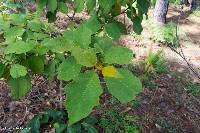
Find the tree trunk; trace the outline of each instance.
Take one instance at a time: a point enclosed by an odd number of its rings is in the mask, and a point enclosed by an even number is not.
[[[190,10],[191,10],[196,7],[196,0],[188,0],[188,2],[190,6]]]
[[[190,9],[191,10],[196,7],[196,0],[181,0],[181,4],[189,5]]]
[[[154,20],[156,23],[165,24],[166,22],[166,18],[168,10],[169,2],[168,0],[157,0],[156,3],[154,11]]]

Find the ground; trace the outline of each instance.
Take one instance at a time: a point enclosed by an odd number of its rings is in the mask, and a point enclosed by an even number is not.
[[[150,51],[154,52],[160,50],[164,51],[166,59],[169,64],[169,68],[170,72],[165,74],[154,74],[148,77],[148,78],[144,83],[144,90],[139,95],[135,101],[137,101],[135,106],[128,104],[117,104],[117,110],[119,114],[125,109],[127,115],[137,117],[137,121],[135,123],[139,128],[140,132],[145,133],[161,133],[165,132],[190,133],[200,133],[200,93],[194,93],[194,95],[188,91],[188,85],[193,84],[200,83],[198,78],[193,74],[184,60],[183,60],[175,53],[168,48],[163,46],[159,43],[148,39],[148,31],[144,31],[146,36],[141,39],[131,35],[122,37],[120,41],[123,45],[132,49],[136,55],[136,59],[132,62],[134,63],[138,60],[144,59]],[[9,95],[9,89],[4,81],[0,81],[0,130],[4,127],[21,127],[36,114],[50,108],[55,108],[59,110],[63,110],[62,102],[64,98],[62,91],[58,87],[61,83],[57,81],[50,83],[38,74],[32,79],[33,86],[32,90],[25,98],[18,101],[13,101]],[[180,40],[181,47],[186,57],[197,70],[200,65],[200,24],[198,20],[200,20],[200,15],[196,16],[185,14],[178,20],[179,28],[186,34]],[[98,118],[106,113],[107,108],[112,110],[113,106],[110,102],[104,103],[102,102],[110,99],[110,95],[106,94],[101,97],[102,105],[90,115]],[[178,9],[174,7],[170,7],[168,21],[174,20],[176,21],[179,17]],[[61,19],[59,25],[62,30],[66,25],[65,19]],[[100,132],[105,132],[98,123],[95,125]],[[140,76],[140,70],[133,70],[136,75]],[[54,132],[54,130],[48,129],[48,132]]]
[[[200,15],[188,15],[191,14],[188,10],[188,8],[184,9],[182,14],[180,14],[181,9],[178,8],[173,6],[170,6],[169,11],[167,18],[168,18],[167,22],[173,22],[178,23],[178,31],[180,42],[181,48],[176,49],[179,51],[182,50],[185,56],[189,62],[197,71],[200,66],[200,22],[199,24]],[[172,66],[171,68],[176,70],[174,71],[185,71],[186,74],[191,73],[188,75],[192,76],[196,83],[200,80],[196,78],[191,71],[187,65],[187,63],[178,55],[174,52],[168,47],[163,47],[163,45],[159,43],[149,39],[151,35],[151,33],[147,30],[146,29],[153,23],[149,22],[151,23],[144,23],[143,26],[145,27],[142,36],[142,40],[139,36],[139,39],[134,36],[122,36],[121,41],[121,43],[130,48],[136,53],[136,57],[137,59],[141,59],[145,57],[150,53],[148,52],[155,52],[160,50],[164,50],[163,51],[168,61]],[[152,12],[152,9],[149,11]],[[150,15],[152,14],[151,12]]]

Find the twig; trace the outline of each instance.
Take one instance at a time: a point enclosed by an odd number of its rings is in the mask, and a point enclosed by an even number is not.
[[[180,51],[181,49],[181,52],[179,52],[169,44],[168,47],[182,58],[187,64],[190,70],[192,70],[192,71],[198,79],[200,79],[200,75],[198,71],[197,73],[197,71],[190,63],[185,56],[181,47]]]
[[[72,16],[69,16],[67,13],[67,17],[72,21],[74,20],[75,15],[75,11],[74,11]]]
[[[60,81],[59,84],[59,95],[60,99],[59,99],[60,101],[59,106],[60,104],[60,109],[64,108],[63,107],[63,97],[62,96],[63,92],[62,94],[63,90],[63,81]]]
[[[172,46],[170,45],[172,44],[167,44],[169,48],[181,57],[187,64],[190,70],[192,70],[192,71],[199,80],[200,80],[200,76],[199,72],[195,69],[187,59],[182,49],[183,48],[180,48],[180,52],[178,52],[178,50]],[[183,11],[182,10],[181,8],[180,14],[177,21],[176,32],[176,36],[178,44],[179,42],[178,30],[179,22],[180,18]]]
[[[120,13],[121,14],[125,14],[128,9],[127,7],[125,10]]]

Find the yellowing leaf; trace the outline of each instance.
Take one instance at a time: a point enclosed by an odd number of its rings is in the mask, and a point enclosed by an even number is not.
[[[116,70],[118,69],[116,69],[112,66],[106,66],[108,67],[104,67],[102,70],[102,73],[104,77],[112,77],[119,78],[120,76],[119,72]]]
[[[103,68],[103,66],[99,65],[101,66],[95,66],[96,70],[102,70]]]
[[[118,2],[117,1],[111,11],[112,16],[115,16],[113,17],[120,15],[121,13],[121,4]]]
[[[121,68],[117,69],[117,70],[121,77],[119,78],[107,77],[105,78],[106,84],[108,88],[108,91],[121,102],[124,103],[129,102],[136,98],[136,96],[140,93],[142,89],[142,85],[141,81],[128,70]]]

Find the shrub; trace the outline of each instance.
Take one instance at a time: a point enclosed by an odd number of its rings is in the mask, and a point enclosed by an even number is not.
[[[102,86],[102,81],[105,81],[108,91],[122,103],[132,101],[142,88],[142,85],[139,79],[126,69],[122,68],[116,68],[114,64],[130,64],[133,54],[131,50],[127,48],[112,45],[112,41],[119,39],[122,34],[126,34],[126,28],[124,24],[116,20],[115,17],[123,13],[122,7],[128,8],[124,11],[133,23],[133,30],[139,34],[142,32],[142,28],[141,23],[143,19],[143,15],[147,12],[150,3],[146,0],[127,1],[109,0],[111,1],[103,0],[96,2],[92,0],[74,0],[72,4],[74,8],[74,14],[79,13],[84,10],[89,14],[90,18],[73,29],[68,29],[63,33],[56,32],[56,28],[49,23],[55,22],[57,12],[68,13],[68,5],[66,5],[65,0],[37,0],[37,10],[35,13],[25,12],[25,13],[15,10],[13,13],[9,12],[0,12],[0,30],[3,37],[3,42],[1,42],[0,74],[7,82],[11,91],[12,98],[16,100],[25,96],[31,90],[31,78],[33,74],[40,74],[47,77],[51,81],[56,78],[62,81],[68,81],[64,88],[67,99],[64,103],[64,105],[68,113],[68,124],[71,125],[86,117],[91,113],[93,108],[99,104],[99,97],[103,92]],[[42,20],[40,17],[41,13],[46,13],[47,20]],[[74,22],[74,15],[68,20]]]

